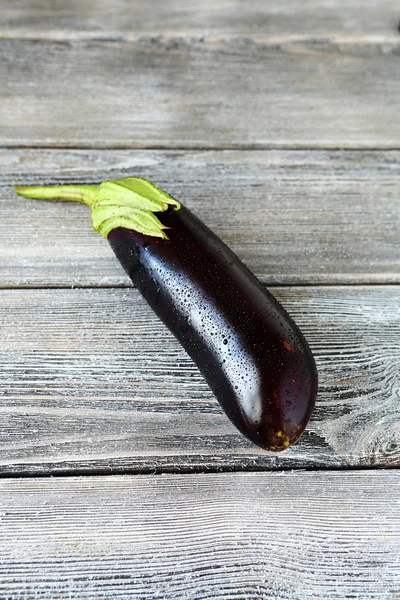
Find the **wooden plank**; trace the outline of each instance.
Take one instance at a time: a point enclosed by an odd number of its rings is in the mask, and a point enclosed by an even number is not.
[[[400,283],[399,227],[400,223],[400,204],[398,200],[400,181],[400,152],[303,151],[88,151],[0,150],[0,204],[2,217],[0,221],[0,287],[18,286],[129,285],[129,281],[106,242],[91,230],[89,213],[86,207],[67,203],[47,203],[17,198],[11,188],[12,183],[49,184],[81,182],[94,183],[110,178],[137,175],[149,178],[181,200],[199,216],[232,248],[263,281],[269,284],[340,283]]]
[[[262,33],[270,35],[293,34],[312,35],[334,33],[388,34],[396,32],[399,18],[399,8],[397,0],[382,0],[378,3],[374,0],[334,0],[288,0],[284,3],[266,2],[262,0],[247,0],[244,7],[242,0],[204,0],[200,3],[195,0],[162,0],[149,0],[145,2],[128,0],[114,0],[112,6],[105,0],[98,0],[94,3],[83,3],[78,0],[53,0],[50,5],[46,0],[0,0],[3,35],[56,34],[79,31],[95,35],[112,32],[141,32],[156,33],[170,31],[176,34],[233,33]]]
[[[121,599],[142,598],[297,600],[360,598],[364,600],[386,600],[400,597],[400,532],[398,515],[400,507],[400,474],[395,471],[365,471],[361,472],[268,473],[66,478],[47,478],[1,481],[0,552],[0,594],[5,598],[116,598]]]
[[[287,467],[365,466],[369,465],[400,466],[399,392],[400,336],[400,287],[275,288],[274,293],[302,328],[316,356],[320,382],[318,403],[309,427],[299,442],[287,451],[277,454],[266,452],[246,441],[230,423],[194,365],[178,343],[159,321],[135,290],[117,289],[40,290],[5,290],[1,291],[0,318],[2,325],[0,400],[0,472],[5,475],[69,472],[164,471],[183,471],[194,469],[269,469]]]
[[[267,37],[189,37],[138,35],[126,40],[85,41],[3,40],[0,45],[0,102],[2,117],[0,144],[9,146],[72,147],[256,148],[261,147],[399,148],[400,126],[398,111],[400,92],[399,61],[400,42],[397,35],[389,40],[351,40],[333,43],[323,40],[271,40]]]

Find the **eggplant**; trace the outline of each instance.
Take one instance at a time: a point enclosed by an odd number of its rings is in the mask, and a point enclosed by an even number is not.
[[[196,364],[228,417],[241,433],[258,446],[267,450],[278,451],[286,449],[298,439],[305,429],[315,404],[318,384],[314,358],[304,336],[286,311],[242,262],[205,224],[183,205],[145,179],[128,178],[116,181],[107,181],[98,186],[14,187],[17,193],[30,198],[72,200],[88,203],[92,209],[92,222],[95,229],[108,240],[115,254],[134,284],[157,315],[175,336]],[[162,213],[160,221],[156,213]]]

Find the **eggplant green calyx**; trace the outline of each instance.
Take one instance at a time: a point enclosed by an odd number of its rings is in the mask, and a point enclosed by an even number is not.
[[[146,179],[133,177],[112,181],[105,181],[98,186],[84,185],[43,186],[37,187],[14,186],[15,192],[19,195],[34,199],[75,201],[87,204],[91,207],[93,228],[106,239],[111,230],[121,227],[134,230],[143,234],[168,239],[165,231],[167,227],[163,225],[154,213],[166,211],[172,205],[176,210],[180,208],[180,203]]]

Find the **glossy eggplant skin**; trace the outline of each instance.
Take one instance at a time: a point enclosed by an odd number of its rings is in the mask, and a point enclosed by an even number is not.
[[[162,222],[169,227],[167,240],[141,234],[133,230],[118,228],[109,232],[108,239],[117,257],[135,285],[155,312],[180,342],[196,364],[231,421],[247,438],[264,449],[277,451],[283,450],[296,441],[304,430],[314,407],[317,391],[317,374],[314,359],[307,343],[299,329],[283,308],[232,251],[194,215],[182,205],[179,210],[170,210],[162,214]]]

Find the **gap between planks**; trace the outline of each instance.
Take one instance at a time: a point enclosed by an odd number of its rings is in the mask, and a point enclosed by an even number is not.
[[[261,281],[265,288],[324,288],[326,289],[335,288],[366,287],[364,288],[379,287],[396,287],[400,285],[399,281],[375,281],[371,275],[371,279],[360,280],[355,282],[351,279],[347,282],[343,280],[326,283],[318,282],[301,282],[297,283],[283,282],[271,282],[265,283]],[[90,284],[59,285],[55,284],[48,285],[44,284],[12,285],[0,285],[0,291],[5,290],[58,290],[91,289],[95,290],[102,289],[136,289],[136,286],[127,282],[126,284],[122,283],[118,284],[109,284],[99,283],[98,285]],[[358,274],[351,274],[351,277],[362,277]]]
[[[399,41],[398,32],[391,30],[384,34],[366,34],[348,35],[340,33],[328,33],[324,35],[316,35],[292,33],[274,35],[262,34],[256,34],[250,31],[240,31],[236,33],[225,33],[221,35],[201,35],[198,30],[188,30],[181,32],[162,30],[129,32],[113,31],[98,31],[56,30],[51,31],[35,30],[8,29],[0,31],[0,40],[11,40],[15,41],[22,40],[51,42],[76,41],[89,41],[109,43],[133,43],[148,40],[161,40],[165,42],[172,42],[176,40],[187,40],[191,42],[208,43],[231,42],[245,39],[264,46],[275,46],[295,43],[345,45],[376,45],[389,44],[398,45]]]
[[[43,468],[36,471],[0,472],[0,480],[17,479],[30,479],[82,477],[89,478],[110,478],[114,476],[125,477],[137,477],[150,475],[156,477],[172,475],[180,476],[189,475],[204,475],[260,473],[283,473],[337,473],[376,471],[400,471],[400,467],[393,465],[334,465],[306,465],[300,468],[276,466],[250,466],[252,465],[209,467],[205,466],[199,467],[195,465],[175,468],[170,467],[140,468],[113,467],[95,468],[68,468],[64,470],[54,470],[46,472]]]
[[[281,143],[277,142],[259,143],[213,143],[206,145],[202,143],[196,144],[191,143],[185,144],[180,141],[177,145],[170,141],[164,144],[144,143],[127,144],[90,142],[80,143],[71,142],[71,144],[64,143],[58,144],[50,143],[46,140],[43,144],[37,143],[26,143],[18,142],[14,144],[10,141],[6,144],[0,145],[0,151],[33,150],[55,150],[59,151],[86,150],[98,151],[109,150],[121,151],[140,150],[151,151],[192,152],[235,151],[239,152],[244,151],[249,152],[281,150],[291,152],[301,151],[310,152],[337,151],[354,151],[395,152],[400,150],[400,144],[388,144],[382,143],[378,145],[366,143],[350,144],[341,143],[307,144],[307,145],[286,141]]]

